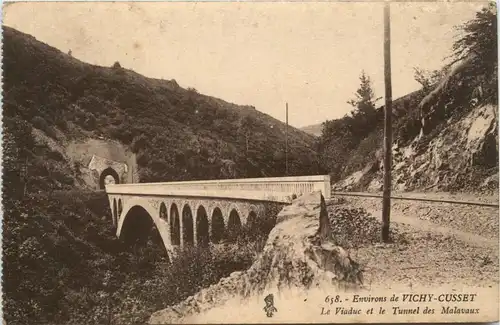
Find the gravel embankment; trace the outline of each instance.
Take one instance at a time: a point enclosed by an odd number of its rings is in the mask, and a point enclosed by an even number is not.
[[[390,244],[383,244],[380,240],[381,225],[380,220],[381,211],[374,199],[356,198],[343,201],[330,204],[328,210],[333,231],[340,245],[347,248],[352,258],[365,268],[364,277],[365,284],[390,287],[394,285],[421,286],[453,284],[480,286],[497,286],[499,282],[498,213],[494,223],[492,213],[476,208],[476,213],[472,214],[470,207],[462,206],[452,208],[440,206],[434,207],[426,214],[418,214],[413,211],[420,211],[422,202],[393,203],[391,223],[391,230],[394,241]],[[450,219],[461,220],[468,226],[458,230],[460,222],[453,223],[453,228],[449,226]],[[406,212],[404,217],[398,215],[403,208]],[[484,231],[489,227],[496,228],[496,240],[494,230]],[[474,229],[473,234],[466,231],[470,229]],[[485,237],[479,235],[481,228]],[[369,214],[367,210],[372,212],[376,217]]]

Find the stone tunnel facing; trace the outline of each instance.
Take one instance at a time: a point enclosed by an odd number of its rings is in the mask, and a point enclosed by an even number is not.
[[[99,178],[99,188],[101,189],[105,189],[106,181],[106,177],[110,176],[114,180],[114,184],[119,184],[120,182],[118,173],[112,168],[110,167],[108,167],[102,172]]]

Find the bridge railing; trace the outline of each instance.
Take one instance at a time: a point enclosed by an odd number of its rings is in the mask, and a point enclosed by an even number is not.
[[[136,193],[152,193],[156,189],[170,193],[177,191],[181,191],[199,190],[207,192],[223,191],[224,192],[233,191],[250,192],[255,191],[267,193],[266,195],[271,195],[274,193],[287,193],[294,194],[298,196],[316,191],[321,191],[326,200],[331,197],[330,175],[315,175],[313,176],[304,176],[284,177],[262,178],[228,179],[222,180],[192,181],[170,182],[143,183],[125,184],[110,184],[106,186],[106,192],[119,194]]]

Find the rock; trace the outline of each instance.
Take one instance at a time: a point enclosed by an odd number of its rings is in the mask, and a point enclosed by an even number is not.
[[[218,284],[203,290],[195,295],[196,305],[202,307],[186,307],[185,303],[193,301],[192,297],[177,305],[154,313],[150,318],[149,324],[179,323],[182,318],[191,316],[195,313],[207,312],[211,309],[219,307],[235,297],[246,299],[259,295],[265,290],[271,290],[278,293],[282,290],[288,289],[292,287],[301,290],[305,290],[327,282],[339,288],[350,286],[356,287],[361,285],[362,271],[357,263],[352,260],[347,252],[332,241],[332,231],[327,212],[325,201],[320,192],[298,197],[291,205],[286,207],[279,213],[277,218],[278,222],[270,234],[263,250],[259,257],[247,271],[241,272],[234,272],[228,277],[221,280]]]

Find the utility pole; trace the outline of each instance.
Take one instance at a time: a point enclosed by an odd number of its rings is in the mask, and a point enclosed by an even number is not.
[[[286,176],[288,176],[288,103],[286,103],[286,138],[285,159],[286,161]]]
[[[392,96],[391,73],[390,39],[390,10],[389,3],[387,0],[384,4],[384,62],[385,84],[385,109],[384,132],[384,182],[382,214],[382,233],[381,233],[383,242],[389,242],[390,213],[391,179],[392,145]]]

